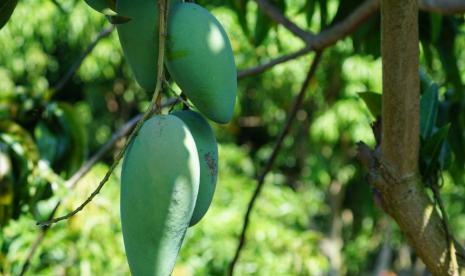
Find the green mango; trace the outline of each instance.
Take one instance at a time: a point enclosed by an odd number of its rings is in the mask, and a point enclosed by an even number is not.
[[[218,149],[216,140],[213,131],[207,121],[198,113],[188,110],[171,113],[175,116],[181,119],[188,127],[194,139],[197,149],[200,166],[200,175],[199,190],[193,214],[190,223],[190,227],[198,223],[206,213],[212,201],[216,186],[218,170]]]
[[[167,53],[166,65],[170,75],[201,113],[213,121],[220,123],[226,123],[231,120],[234,109],[237,86],[237,73],[232,50],[226,33],[221,25],[215,17],[205,9],[198,5],[191,3],[184,3],[174,6],[170,13],[168,28]]]
[[[129,22],[117,25],[117,30],[120,42],[122,46],[124,55],[133,73],[136,80],[141,87],[148,91],[153,92],[156,84],[158,51],[158,34],[159,30],[158,26],[159,22],[158,1],[154,0],[118,0],[116,3],[116,10],[117,14],[130,18]],[[177,3],[183,2],[180,0],[169,0],[170,7]]]
[[[194,209],[198,190],[200,173],[198,155],[194,140],[188,128],[181,119],[170,115],[161,115],[153,117],[145,122],[125,153],[121,175],[121,219],[124,243],[129,265],[132,275],[154,275],[166,276],[171,274]]]

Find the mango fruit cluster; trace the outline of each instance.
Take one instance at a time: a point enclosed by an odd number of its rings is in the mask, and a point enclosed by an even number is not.
[[[212,200],[217,178],[218,154],[216,139],[211,128],[205,119],[198,113],[188,110],[168,114],[155,116],[145,122],[136,137],[130,144],[126,152],[122,166],[121,181],[121,219],[123,235],[127,258],[132,275],[170,275],[172,271],[183,240],[188,227],[196,224],[206,213]]]
[[[168,0],[169,12],[167,29],[165,66],[172,78],[200,113],[190,110],[177,111],[166,115],[157,115],[144,122],[141,128],[126,150],[123,162],[121,176],[121,219],[125,249],[130,269],[133,275],[171,275],[187,229],[199,222],[209,209],[216,186],[218,170],[218,147],[213,131],[204,116],[209,119],[218,123],[228,123],[233,115],[237,86],[237,74],[232,49],[225,31],[217,19],[207,10],[198,5],[177,0]],[[154,91],[157,79],[157,65],[159,38],[159,13],[158,0],[117,0],[110,7],[119,17],[130,20],[116,26],[124,54],[138,84],[147,91]],[[105,6],[106,0],[86,0],[89,5],[95,9]]]
[[[200,112],[213,121],[220,123],[226,123],[231,120],[234,109],[237,86],[237,74],[232,49],[225,31],[217,19],[207,10],[198,5],[191,3],[183,3],[179,0],[169,0],[169,10],[165,65],[172,78]],[[138,83],[148,91],[154,91],[156,83],[158,48],[158,5],[156,0],[118,0],[116,4],[116,12],[132,19],[128,22],[117,26],[118,33],[125,57],[131,68]]]

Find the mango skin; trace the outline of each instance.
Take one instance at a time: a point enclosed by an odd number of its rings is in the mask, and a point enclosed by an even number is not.
[[[116,12],[121,15],[132,18],[129,22],[116,25],[120,42],[125,57],[133,73],[136,80],[141,87],[150,92],[154,91],[156,85],[158,50],[158,46],[159,42],[158,37],[159,14],[157,1],[153,0],[118,0],[116,4]],[[170,8],[175,4],[182,2],[181,0],[169,0]]]
[[[146,121],[135,138],[130,145],[125,155],[122,167],[121,180],[121,219],[125,249],[131,273],[135,276],[144,275],[166,276],[171,274],[187,228],[193,213],[199,185],[199,162],[195,142],[186,125],[178,117],[167,115],[153,117]]]
[[[218,20],[207,10],[198,5],[191,3],[182,3],[173,7],[170,12],[168,28],[167,55],[165,63],[170,74],[173,79],[202,114],[214,121],[220,123],[226,123],[230,121],[234,110],[237,86],[237,71],[231,46],[226,33]]]
[[[193,214],[189,226],[192,226],[196,224],[201,220],[208,210],[213,198],[217,180],[218,170],[218,148],[215,136],[209,124],[199,113],[188,110],[171,113],[175,116],[181,119],[188,127],[194,139],[197,149],[200,166],[200,175],[199,190]]]

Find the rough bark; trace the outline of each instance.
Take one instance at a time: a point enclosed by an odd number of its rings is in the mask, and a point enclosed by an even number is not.
[[[396,221],[411,245],[433,275],[457,275],[457,264],[453,245],[449,246],[449,236],[444,230],[441,219],[434,205],[429,198],[418,174],[419,136],[419,78],[418,74],[419,62],[418,35],[418,4],[416,0],[383,0],[381,4],[382,29],[381,36],[383,67],[383,102],[382,115],[383,121],[381,145],[380,150],[375,153],[371,162],[370,180],[379,194],[382,208]]]

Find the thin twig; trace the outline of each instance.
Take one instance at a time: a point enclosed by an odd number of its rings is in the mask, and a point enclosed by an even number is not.
[[[37,223],[38,225],[45,226],[70,218],[79,212],[96,197],[99,193],[122,158],[128,146],[136,135],[144,123],[152,114],[162,87],[163,77],[163,64],[165,51],[166,25],[167,14],[168,10],[166,8],[166,0],[162,0],[158,1],[160,14],[159,19],[159,50],[157,64],[157,82],[153,96],[149,106],[130,135],[122,149],[118,154],[113,163],[97,187],[83,203],[74,210],[67,214],[51,220]]]
[[[457,262],[455,246],[454,245],[454,238],[450,230],[449,222],[448,217],[441,195],[440,196],[439,186],[437,182],[433,183],[432,183],[430,187],[433,193],[434,198],[439,208],[443,225],[444,231],[445,231],[447,244],[448,244],[449,260],[452,263],[449,265],[453,266]],[[442,180],[442,176],[441,174],[441,178]]]
[[[121,138],[125,137],[140,119],[143,114],[139,114],[126,123],[112,136],[110,140],[105,143],[98,151],[95,155],[83,164],[80,168],[70,179],[66,181],[64,185],[70,189],[74,188],[78,181],[84,177],[98,161],[102,159],[114,146]],[[41,230],[33,244],[23,264],[22,269],[20,275],[24,275],[28,268],[33,256],[38,248],[50,226],[46,225],[42,227],[41,226]],[[53,210],[49,216],[47,221],[52,221],[56,212],[57,208],[63,203],[60,199],[56,204]]]
[[[100,32],[88,46],[78,59],[76,60],[63,77],[63,78],[59,80],[57,84],[53,87],[52,94],[53,94],[63,89],[66,84],[80,67],[88,55],[89,55],[102,39],[110,35],[114,29],[114,25],[110,25]]]
[[[265,177],[271,169],[276,158],[281,148],[283,142],[290,130],[291,126],[304,99],[308,87],[315,73],[321,57],[321,53],[317,51],[308,73],[299,93],[296,97],[287,117],[285,124],[276,140],[273,150],[262,171],[257,178],[257,186],[248,205],[244,220],[243,227],[239,238],[239,242],[234,257],[230,263],[229,268],[229,275],[233,275],[234,269],[240,255],[240,253],[245,243],[245,238],[250,219],[251,212],[264,184]]]
[[[24,275],[27,271],[30,266],[31,261],[35,253],[39,247],[45,236],[49,228],[49,226],[43,226],[32,246],[24,262],[19,275],[20,276]],[[60,202],[58,202],[50,214],[48,220],[52,219],[56,212],[60,204]]]
[[[262,73],[263,72],[279,64],[292,60],[309,53],[312,50],[310,50],[306,47],[293,53],[281,56],[266,63],[259,65],[255,67],[238,71],[238,73],[237,78],[240,79]]]

